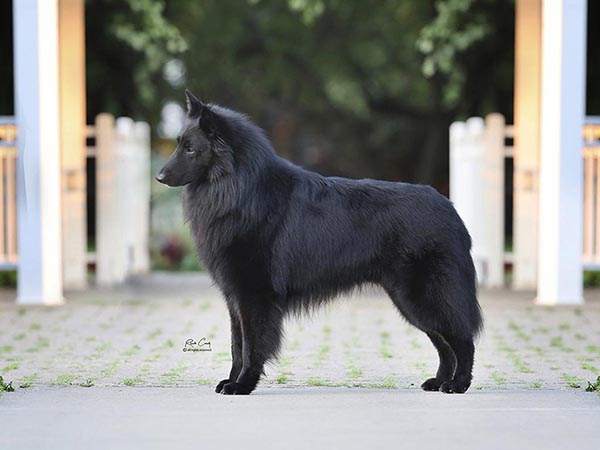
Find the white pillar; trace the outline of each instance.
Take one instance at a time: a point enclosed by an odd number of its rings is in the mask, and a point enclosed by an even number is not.
[[[18,136],[17,142],[18,152],[17,178],[19,267],[18,274],[18,304],[58,304],[62,302],[61,217],[59,128],[58,65],[58,12],[56,0],[20,0],[13,2],[15,77],[15,107]]]
[[[541,35],[542,0],[517,0],[515,7],[515,52],[514,95],[514,123],[515,133],[514,138],[513,217],[513,271],[512,286],[516,289],[535,289],[537,281],[538,233],[538,205],[540,134],[540,111]]]
[[[539,207],[539,263],[537,304],[570,304],[583,302],[582,256],[583,199],[582,132],[585,104],[585,69],[587,0],[544,0],[542,22],[542,70],[540,184]]]

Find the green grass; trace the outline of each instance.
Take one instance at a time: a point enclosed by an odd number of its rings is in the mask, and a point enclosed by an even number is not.
[[[562,373],[561,377],[567,384],[567,386],[576,389],[581,387],[581,382],[576,376],[570,375],[566,373]]]
[[[13,335],[13,340],[19,341],[24,339],[26,336],[26,334],[24,333],[20,333],[14,336]]]
[[[393,356],[390,349],[390,336],[388,332],[385,331],[380,333],[380,339],[381,337],[380,346],[380,352],[383,359],[391,359]]]
[[[126,386],[133,386],[141,384],[145,381],[143,380],[139,375],[133,378],[127,378],[123,380],[123,384]]]
[[[22,378],[20,383],[19,386],[21,388],[30,388],[34,381],[36,381],[39,377],[39,376],[36,372],[36,374],[29,375]]]
[[[117,368],[121,363],[120,360],[112,360],[106,368],[101,371],[101,375],[105,377],[110,376],[112,376],[115,372]]]
[[[285,384],[289,381],[288,372],[282,372],[277,376],[276,381],[279,384]]]
[[[513,363],[519,372],[524,373],[533,373],[533,369],[532,371],[525,362],[517,355],[513,353],[509,353],[508,357]]]
[[[158,328],[148,333],[147,338],[149,339],[153,339],[157,337],[161,334],[162,334],[162,329]]]
[[[139,345],[135,344],[127,350],[123,352],[122,351],[122,355],[127,356],[131,356],[141,350],[141,348]]]
[[[580,366],[585,370],[588,370],[594,373],[600,373],[600,372],[597,367],[594,366],[588,363],[584,363]]]
[[[38,337],[38,338],[35,344],[31,347],[27,349],[26,348],[26,352],[31,353],[35,353],[39,351],[44,348],[49,348],[50,344],[47,338],[42,337]]]
[[[4,374],[10,371],[18,369],[19,365],[16,363],[12,363],[10,364],[9,364],[2,369],[2,373]]]
[[[359,378],[363,375],[363,371],[354,364],[354,362],[350,362],[348,366],[347,376],[352,379],[355,379]]]
[[[530,386],[532,387],[530,388],[536,389],[540,389],[542,387],[542,383],[538,381],[536,382],[532,382]]]
[[[71,385],[74,379],[75,379],[75,375],[70,373],[65,373],[67,374],[62,374],[58,375],[56,379],[51,384],[64,386],[68,385]]]
[[[42,329],[41,328],[41,325],[38,323],[32,323],[29,328],[29,330],[33,331]]]
[[[322,345],[318,352],[316,356],[317,362],[314,367],[319,367],[324,360],[326,360],[329,354],[330,350],[330,346],[326,344]]]
[[[386,389],[394,389],[397,387],[395,382],[394,377],[390,376],[386,376],[388,377],[385,377],[381,386]]]
[[[492,380],[499,384],[504,384],[508,381],[507,380],[504,374],[500,372],[496,371],[493,371],[491,375]]]
[[[313,387],[328,386],[331,384],[327,382],[318,378],[309,378],[305,381],[307,385]]]
[[[95,349],[97,353],[103,353],[111,349],[112,348],[112,344],[110,342],[106,342],[102,344],[101,343],[98,347],[97,345],[96,349]]]
[[[174,384],[178,382],[181,378],[183,374],[188,370],[188,365],[181,364],[177,366],[166,372],[161,375],[162,381],[166,384]]]

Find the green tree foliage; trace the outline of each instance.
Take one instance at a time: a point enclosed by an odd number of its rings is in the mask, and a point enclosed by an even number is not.
[[[86,5],[86,53],[88,122],[99,112],[108,111],[118,115],[153,118],[160,109],[160,99],[157,95],[157,89],[163,82],[160,73],[165,63],[174,56],[186,50],[187,46],[178,28],[164,17],[165,2],[154,0],[87,0]]]
[[[433,183],[444,191],[448,164],[448,126],[452,120],[495,110],[512,117],[513,2],[461,0],[182,0],[167,2],[156,0],[97,0],[88,2],[88,89],[91,115],[104,110],[145,118],[155,125],[159,119],[160,105],[167,100],[182,101],[182,87],[164,82],[161,69],[168,59],[179,58],[186,69],[185,85],[207,101],[217,102],[247,112],[266,129],[280,153],[324,173]]]

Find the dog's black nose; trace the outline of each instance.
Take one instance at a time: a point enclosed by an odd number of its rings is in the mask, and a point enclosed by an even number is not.
[[[155,177],[158,182],[163,183],[164,178],[165,180],[165,174],[162,170],[157,173],[156,177]]]

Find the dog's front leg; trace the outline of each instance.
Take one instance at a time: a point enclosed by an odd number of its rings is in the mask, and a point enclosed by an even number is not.
[[[240,312],[242,339],[242,367],[236,379],[225,384],[222,389],[222,394],[248,394],[254,390],[263,372],[264,364],[270,359],[276,355],[280,348],[282,335],[282,327],[283,317],[280,311],[270,302],[266,302],[264,298],[258,301],[252,301],[255,299],[246,299],[246,303],[241,305]]]
[[[243,344],[241,325],[241,322],[236,311],[231,306],[229,309],[231,325],[231,344],[232,366],[230,372],[229,377],[219,382],[215,389],[216,393],[221,393],[225,384],[237,380],[242,368],[243,362],[242,348]]]

